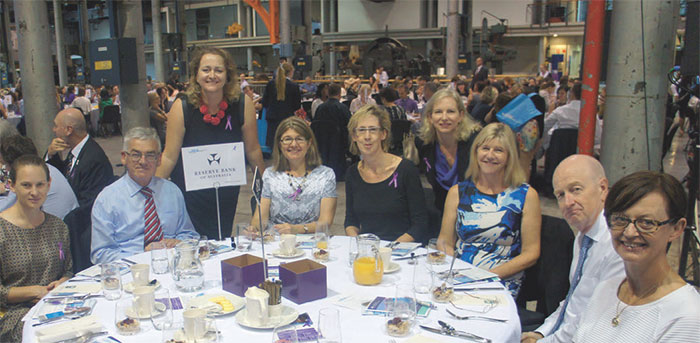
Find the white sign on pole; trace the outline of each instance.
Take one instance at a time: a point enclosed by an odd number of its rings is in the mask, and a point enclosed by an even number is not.
[[[182,148],[183,167],[185,180],[186,191],[214,188],[217,183],[219,187],[232,186],[237,186],[246,184],[246,179],[244,146],[242,142],[236,143],[229,143],[188,147]]]

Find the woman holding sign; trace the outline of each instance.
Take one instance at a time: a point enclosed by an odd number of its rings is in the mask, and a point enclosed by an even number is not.
[[[166,143],[161,165],[157,171],[157,176],[171,179],[183,192],[188,212],[197,231],[201,234],[210,237],[218,237],[217,208],[216,194],[214,188],[187,192],[185,188],[185,181],[180,148],[214,144],[243,142],[248,163],[252,166],[256,166],[261,172],[265,169],[257,134],[257,129],[254,105],[250,99],[240,96],[240,88],[236,75],[236,68],[232,58],[225,50],[211,47],[204,47],[196,50],[190,64],[190,77],[188,89],[174,102],[168,115],[168,122],[166,134]],[[231,233],[238,199],[239,187],[219,187],[219,197],[222,237],[229,237]]]

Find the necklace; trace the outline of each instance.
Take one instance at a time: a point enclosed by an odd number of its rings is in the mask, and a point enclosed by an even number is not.
[[[209,113],[209,109],[206,104],[202,104],[199,109],[203,116],[203,121],[210,124],[215,126],[219,125],[225,114],[225,110],[229,107],[225,100],[223,100],[219,103],[217,112],[214,116]]]
[[[294,182],[295,177],[288,170],[286,173],[289,177],[289,184],[293,191],[293,192],[288,198],[293,200],[294,201],[300,201],[299,194],[300,196],[303,191],[303,189],[305,185],[308,174],[308,170],[307,170],[299,183],[295,185]]]
[[[630,306],[633,306],[637,304],[642,300],[648,296],[654,293],[664,282],[668,276],[669,272],[667,272],[664,278],[658,283],[654,286],[649,288],[648,290],[644,292],[642,296],[638,297],[637,301],[626,304],[621,310],[620,307],[621,301],[618,296],[618,302],[616,308],[616,314],[611,321],[612,327],[617,327],[620,323],[620,317],[624,310]],[[624,283],[628,281],[626,277],[620,285],[619,289],[621,290]]]

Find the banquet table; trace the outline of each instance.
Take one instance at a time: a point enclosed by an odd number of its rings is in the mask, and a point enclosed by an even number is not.
[[[398,338],[388,336],[385,327],[387,317],[372,315],[363,315],[361,310],[342,304],[340,300],[352,297],[370,300],[379,295],[390,297],[394,295],[397,284],[412,284],[414,266],[410,264],[408,259],[395,261],[401,269],[391,274],[385,274],[380,284],[375,286],[361,286],[354,282],[348,255],[350,236],[334,236],[329,242],[330,261],[322,263],[327,267],[327,297],[298,305],[286,298],[282,298],[282,304],[294,308],[299,314],[307,313],[316,326],[320,309],[330,307],[339,309],[343,342],[464,342],[469,340],[432,333],[415,326],[410,337]],[[463,331],[490,339],[494,342],[519,342],[521,331],[516,305],[506,289],[474,291],[469,293],[476,296],[498,295],[503,301],[486,313],[473,313],[469,311],[457,310],[449,304],[434,303],[435,307],[425,318],[417,317],[417,323],[439,328],[437,321],[442,320]],[[246,253],[261,256],[261,245],[257,241],[250,252],[230,251],[221,253],[201,262],[205,272],[205,286],[203,290],[191,293],[177,292],[171,273],[156,275],[151,272],[151,278],[157,278],[163,287],[170,289],[170,297],[179,297],[184,305],[196,295],[222,293],[220,261]],[[104,329],[113,337],[122,342],[161,342],[162,333],[154,328],[149,321],[142,321],[141,332],[132,336],[119,335],[114,324],[115,302],[98,296],[92,314],[98,317]],[[238,325],[234,313],[216,317],[216,325],[221,334],[221,342],[271,342],[273,330],[251,329]],[[38,321],[32,318],[38,304],[25,316],[23,342],[37,342],[36,331],[59,323],[32,327]],[[282,259],[274,257],[271,253],[278,249],[279,241],[264,244],[269,266],[277,265],[306,258],[312,259],[311,249],[304,249],[304,255],[294,259]],[[502,323],[478,320],[456,320],[445,311],[447,307],[461,315],[479,315],[508,320]],[[128,258],[132,262],[150,264],[150,253],[141,253]],[[435,273],[448,270],[451,264],[446,263],[432,266]],[[182,322],[182,310],[174,310],[173,314],[174,322]],[[502,287],[499,282],[479,283],[479,287]],[[454,268],[471,268],[468,263],[457,260]],[[430,294],[415,294],[419,301],[430,301]],[[130,272],[122,276],[123,285],[133,281]],[[418,255],[426,252],[424,248],[419,248],[414,252]],[[457,296],[465,292],[455,292]],[[388,242],[381,242],[384,247]]]

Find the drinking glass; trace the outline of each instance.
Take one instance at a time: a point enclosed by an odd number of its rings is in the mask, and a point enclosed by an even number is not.
[[[338,309],[334,308],[323,308],[319,310],[318,325],[318,335],[319,333],[318,342],[321,343],[338,343],[342,342],[342,339],[340,323],[340,313]]]
[[[408,284],[397,284],[396,289],[395,296],[389,304],[389,319],[386,324],[387,333],[391,336],[400,337],[409,335],[415,323],[416,313],[416,306],[417,306],[415,294],[412,286]]]
[[[250,251],[251,249],[253,240],[252,233],[248,230],[249,224],[242,224],[236,224],[236,248],[240,251]]]
[[[285,325],[279,326],[274,328],[273,333],[272,343],[298,343],[298,337],[297,333],[296,326],[292,325]]]
[[[429,293],[433,285],[433,271],[431,265],[427,261],[427,257],[420,256],[415,258],[414,270],[413,279],[413,285],[415,293],[424,294]]]
[[[164,241],[159,241],[151,244],[152,251],[150,251],[151,257],[151,267],[154,274],[165,274],[169,272],[169,260],[168,256],[167,247]]]
[[[155,329],[162,330],[170,327],[173,323],[173,315],[171,303],[170,298],[170,294],[168,289],[163,288],[158,290],[154,292],[155,303],[151,315],[151,321]]]
[[[441,264],[445,262],[446,258],[446,254],[438,248],[437,237],[429,240],[427,248],[428,251],[427,258],[428,263],[433,264]]]
[[[348,259],[348,264],[351,268],[352,267],[354,262],[358,255],[358,246],[357,237],[349,237],[349,245],[348,252],[349,250]]]
[[[316,260],[323,261],[328,261],[330,257],[329,246],[329,238],[328,225],[325,223],[317,223],[316,228],[314,235],[314,247],[312,250],[313,256]]]
[[[168,327],[162,329],[162,343],[169,343],[181,341],[185,341],[186,340],[184,332],[184,323],[180,321],[173,323]]]
[[[103,290],[104,297],[108,300],[118,300],[121,296],[122,285],[121,274],[121,265],[117,263],[105,263],[101,264],[100,263],[101,271],[100,277]]]
[[[138,333],[141,329],[141,323],[135,315],[134,301],[133,297],[125,297],[115,302],[115,326],[118,333],[122,335],[132,335]]]
[[[199,259],[202,260],[207,260],[210,256],[210,250],[208,238],[206,235],[201,235],[198,242],[198,251]]]

